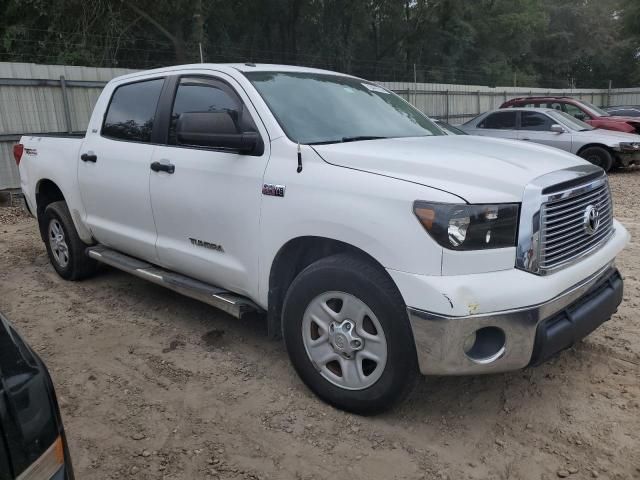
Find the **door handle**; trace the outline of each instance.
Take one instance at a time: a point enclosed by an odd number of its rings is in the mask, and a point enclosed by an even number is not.
[[[175,172],[175,166],[169,163],[167,164],[156,161],[152,163],[151,163],[150,167],[152,171],[158,172],[163,171],[167,173],[172,174]]]
[[[90,153],[83,153],[80,158],[84,162],[89,162],[96,163],[97,161],[97,155]]]
[[[526,141],[531,141],[531,139],[529,138],[524,138],[521,140]]]

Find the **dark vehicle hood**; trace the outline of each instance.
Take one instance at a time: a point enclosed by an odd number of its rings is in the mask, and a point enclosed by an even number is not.
[[[640,117],[615,116],[600,116],[593,119],[596,120],[600,121],[623,122],[636,123],[640,123]]]
[[[59,435],[64,435],[54,392],[48,372],[39,358],[22,339],[4,316],[0,313],[0,450],[0,467],[3,462],[11,465],[12,475],[17,476],[42,455],[54,442]]]

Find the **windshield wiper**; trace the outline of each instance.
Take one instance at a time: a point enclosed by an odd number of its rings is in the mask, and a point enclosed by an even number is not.
[[[345,142],[363,141],[367,140],[384,139],[389,137],[379,136],[353,136],[351,137],[344,137],[342,138],[342,142],[347,143]]]
[[[366,136],[361,136],[342,137],[342,139],[331,140],[315,142],[309,143],[309,145],[320,145],[340,143],[345,143],[359,141],[372,140],[389,138],[391,137],[379,136]]]

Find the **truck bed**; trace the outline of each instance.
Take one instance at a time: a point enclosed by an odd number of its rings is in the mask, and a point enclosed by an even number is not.
[[[65,199],[75,201],[79,196],[77,184],[77,167],[81,148],[84,141],[84,132],[76,133],[61,133],[32,136],[23,136],[19,142],[25,147],[20,163],[20,179],[22,190],[30,210],[36,215],[36,195],[40,182],[48,180],[54,183],[72,199]],[[79,203],[71,203],[75,206]]]

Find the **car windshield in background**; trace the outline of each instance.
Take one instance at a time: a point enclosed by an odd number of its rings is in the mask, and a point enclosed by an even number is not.
[[[579,102],[590,110],[594,112],[599,116],[610,116],[610,113],[609,113],[602,109],[585,100],[579,100]]]
[[[571,115],[564,112],[557,110],[553,110],[555,111],[549,112],[549,115],[557,120],[565,126],[575,131],[583,131],[592,130],[595,128],[588,124],[578,119]]]
[[[460,129],[449,124],[449,123],[441,121],[437,121],[436,124],[442,129],[450,134],[457,135],[467,135],[467,133]]]
[[[354,78],[326,74],[290,72],[246,72],[245,74],[263,98],[287,135],[292,141],[307,144],[334,143],[385,138],[431,136],[444,134],[426,116],[396,95],[377,85]]]

